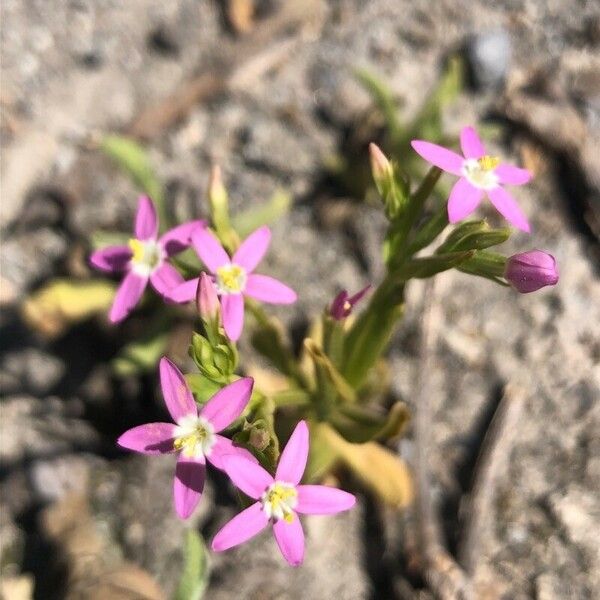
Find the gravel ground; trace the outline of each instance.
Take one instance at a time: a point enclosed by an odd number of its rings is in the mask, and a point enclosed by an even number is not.
[[[465,93],[446,111],[444,125],[449,134],[498,110],[503,76],[508,91],[532,80],[533,96],[560,97],[577,116],[592,144],[600,141],[600,12],[595,2],[539,1],[518,2],[311,0],[288,32],[252,43],[253,33],[236,38],[226,26],[220,3],[194,0],[113,2],[5,0],[2,7],[2,157],[1,256],[0,456],[1,460],[0,571],[7,585],[30,586],[35,576],[35,598],[76,597],[76,585],[60,577],[60,562],[50,551],[68,543],[47,525],[47,508],[75,493],[85,497],[105,555],[143,567],[170,595],[180,574],[182,524],[175,519],[170,506],[171,462],[121,454],[114,447],[115,436],[145,413],[160,415],[152,377],[114,379],[107,364],[119,346],[119,335],[133,335],[136,322],[117,333],[102,322],[83,323],[58,341],[46,341],[22,323],[17,306],[28,293],[53,276],[84,272],[85,239],[96,229],[128,230],[138,191],[85,143],[93,132],[125,130],[141,111],[164,98],[195,75],[233,73],[223,91],[194,107],[149,143],[150,156],[165,184],[174,215],[201,211],[211,161],[221,163],[234,210],[260,205],[282,185],[294,195],[294,208],[273,227],[274,242],[264,269],[301,291],[297,306],[275,312],[297,330],[343,286],[353,290],[382,275],[379,246],[385,223],[377,208],[351,201],[325,181],[323,166],[340,147],[347,131],[361,123],[370,100],[353,77],[355,67],[367,67],[388,78],[408,117],[415,113],[438,78],[444,58],[465,47],[473,59],[475,89]],[[554,146],[522,126],[509,127],[493,149],[517,162],[537,160],[537,181],[516,193],[534,228],[534,245],[555,254],[562,273],[557,288],[522,297],[457,272],[441,275],[437,293],[443,315],[432,383],[435,495],[443,509],[445,532],[452,550],[459,548],[473,466],[484,432],[506,382],[520,382],[527,396],[506,471],[500,479],[491,522],[480,541],[475,580],[496,586],[501,598],[588,599],[600,597],[600,293],[598,240],[583,208],[587,193],[598,203],[598,188],[566,176],[577,171]],[[407,525],[365,495],[356,511],[331,520],[307,519],[308,559],[302,570],[287,569],[267,535],[240,550],[214,557],[209,598],[428,598],[406,559]],[[390,357],[394,391],[409,401],[414,379],[422,286],[409,288],[407,316],[394,339]],[[223,481],[216,479],[193,523],[211,535],[235,508]],[[276,0],[257,0],[256,31],[282,9]],[[531,240],[515,234],[508,251],[530,248]],[[410,460],[411,434],[400,448]]]

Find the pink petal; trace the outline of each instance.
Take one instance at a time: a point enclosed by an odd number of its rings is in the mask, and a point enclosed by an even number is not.
[[[305,541],[302,526],[297,515],[294,515],[294,519],[290,522],[283,520],[279,520],[274,523],[273,530],[275,538],[283,556],[291,566],[298,566],[303,562],[304,556]]]
[[[221,296],[222,319],[225,332],[231,341],[236,341],[240,338],[243,327],[244,317],[244,300],[242,294],[230,294]]]
[[[258,499],[274,481],[273,477],[262,467],[259,464],[238,456],[233,455],[223,457],[224,470],[232,481],[234,485],[251,498]]]
[[[163,263],[150,277],[150,281],[155,290],[160,294],[164,296],[170,291],[184,283],[184,279],[176,269],[168,263]]]
[[[210,421],[216,432],[218,432],[229,426],[234,420],[240,416],[246,407],[250,398],[252,392],[254,379],[246,377],[229,384],[216,393],[203,407],[200,412],[201,416]]]
[[[246,449],[238,446],[235,446],[231,440],[220,435],[215,435],[216,441],[209,454],[206,459],[214,466],[219,469],[224,470],[224,462],[223,460],[225,456],[239,456],[254,463],[258,463],[257,459]]]
[[[171,416],[176,422],[183,417],[189,415],[197,415],[197,407],[192,395],[183,376],[177,367],[168,359],[168,358],[164,357],[160,360],[159,366],[161,387],[165,403]]]
[[[297,294],[290,288],[276,279],[268,276],[256,274],[249,274],[247,278],[244,294],[261,301],[272,304],[293,304],[297,299]]]
[[[195,230],[192,236],[192,244],[199,257],[206,266],[212,273],[216,273],[217,269],[225,264],[229,264],[230,260],[228,255],[214,235],[208,229],[200,228]]]
[[[256,230],[245,239],[233,256],[232,262],[242,267],[249,272],[253,271],[262,259],[268,249],[271,239],[271,234],[270,230],[266,225]]]
[[[465,157],[478,159],[485,155],[485,149],[481,140],[473,127],[467,126],[462,129],[460,135],[460,142],[462,151]]]
[[[165,299],[177,303],[186,303],[195,299],[199,282],[199,278],[189,280],[185,281],[179,285],[171,289],[164,294]]]
[[[511,185],[523,185],[529,182],[533,176],[528,170],[520,168],[507,164],[500,164],[494,171],[501,183]]]
[[[183,251],[191,245],[192,234],[198,229],[206,227],[206,222],[202,220],[195,220],[180,225],[166,232],[159,240],[168,257]]]
[[[178,516],[182,519],[187,519],[192,513],[200,501],[204,485],[206,472],[206,467],[203,459],[191,459],[180,455],[176,467],[173,489],[175,509]]]
[[[140,240],[155,239],[158,232],[158,220],[155,208],[153,202],[146,196],[141,196],[138,201],[138,205],[135,223],[135,237]]]
[[[225,551],[246,541],[255,536],[267,526],[268,520],[260,502],[256,502],[248,508],[241,512],[228,522],[215,536],[212,542],[211,547],[213,551],[218,552]]]
[[[332,514],[350,509],[356,504],[356,498],[352,494],[336,488],[319,485],[301,485],[297,487],[298,495],[298,503],[295,510],[300,513],[305,514]]]
[[[505,190],[499,186],[487,192],[492,203],[499,212],[512,224],[516,227],[526,232],[530,232],[530,226],[525,215],[520,208],[512,196]]]
[[[121,447],[138,452],[151,455],[168,453],[174,450],[173,446],[175,426],[169,423],[162,423],[150,423],[138,426],[128,430],[119,437],[117,442]]]
[[[309,432],[308,427],[305,421],[300,421],[293,432],[287,444],[281,454],[275,476],[276,480],[280,480],[295,485],[299,483],[305,470],[309,448]]]
[[[477,207],[483,198],[484,192],[470,184],[465,178],[461,178],[453,185],[448,202],[448,215],[450,223],[455,223],[463,219],[472,213]]]
[[[139,301],[145,289],[148,279],[140,276],[130,271],[124,278],[117,291],[109,315],[110,322],[116,323],[126,318],[131,311]]]
[[[127,246],[110,246],[112,247],[103,248],[92,253],[89,260],[93,267],[108,272],[123,272],[127,267],[132,255],[131,249]]]
[[[424,141],[414,140],[410,144],[416,152],[423,158],[432,164],[447,172],[457,175],[461,175],[464,158],[454,152],[435,144]]]

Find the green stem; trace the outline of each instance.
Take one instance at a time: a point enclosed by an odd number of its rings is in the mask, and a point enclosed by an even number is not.
[[[404,304],[404,282],[399,281],[396,277],[389,274],[374,293],[368,307],[358,318],[348,335],[345,346],[346,350],[342,374],[348,383],[355,389],[359,389],[363,384],[369,371],[375,364],[386,349],[393,333],[395,324],[402,316]]]

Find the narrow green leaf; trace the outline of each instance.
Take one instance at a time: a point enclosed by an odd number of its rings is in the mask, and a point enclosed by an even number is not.
[[[439,273],[458,266],[474,255],[476,251],[472,251],[456,252],[413,259],[404,264],[402,268],[395,274],[400,280],[405,281],[412,278],[427,278]]]
[[[249,234],[263,225],[269,225],[274,223],[290,211],[292,203],[292,198],[290,194],[283,190],[277,190],[273,195],[268,202],[258,207],[249,209],[238,214],[232,218],[232,225],[242,239]]]
[[[140,338],[124,346],[117,355],[111,362],[112,368],[116,375],[123,377],[135,374],[149,372],[154,370],[161,356],[165,354],[166,349],[169,337],[169,328],[170,322],[165,319],[152,327]]]
[[[188,529],[185,534],[184,553],[184,566],[182,574],[174,596],[174,600],[202,600],[209,581],[209,570],[208,555],[204,541],[198,532],[192,529]]]
[[[115,162],[120,169],[131,178],[135,185],[145,192],[155,203],[162,228],[167,226],[167,216],[164,204],[164,198],[163,187],[154,170],[147,152],[144,148],[132,139],[122,136],[112,134],[103,137],[100,143],[100,149]]]

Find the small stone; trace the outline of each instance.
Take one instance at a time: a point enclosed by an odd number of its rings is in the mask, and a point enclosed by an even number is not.
[[[101,460],[91,455],[67,455],[51,459],[42,459],[34,461],[30,468],[29,476],[31,485],[37,500],[44,502],[51,502],[63,499],[69,492],[85,493],[88,487],[92,465],[97,463]]]
[[[0,393],[15,393],[24,389],[33,394],[41,396],[48,393],[55,386],[65,373],[66,367],[60,359],[39,349],[33,347],[6,354],[0,366]]]
[[[467,41],[465,53],[473,86],[477,89],[485,90],[490,89],[497,89],[503,85],[511,62],[511,42],[508,32],[502,28],[474,35]]]

